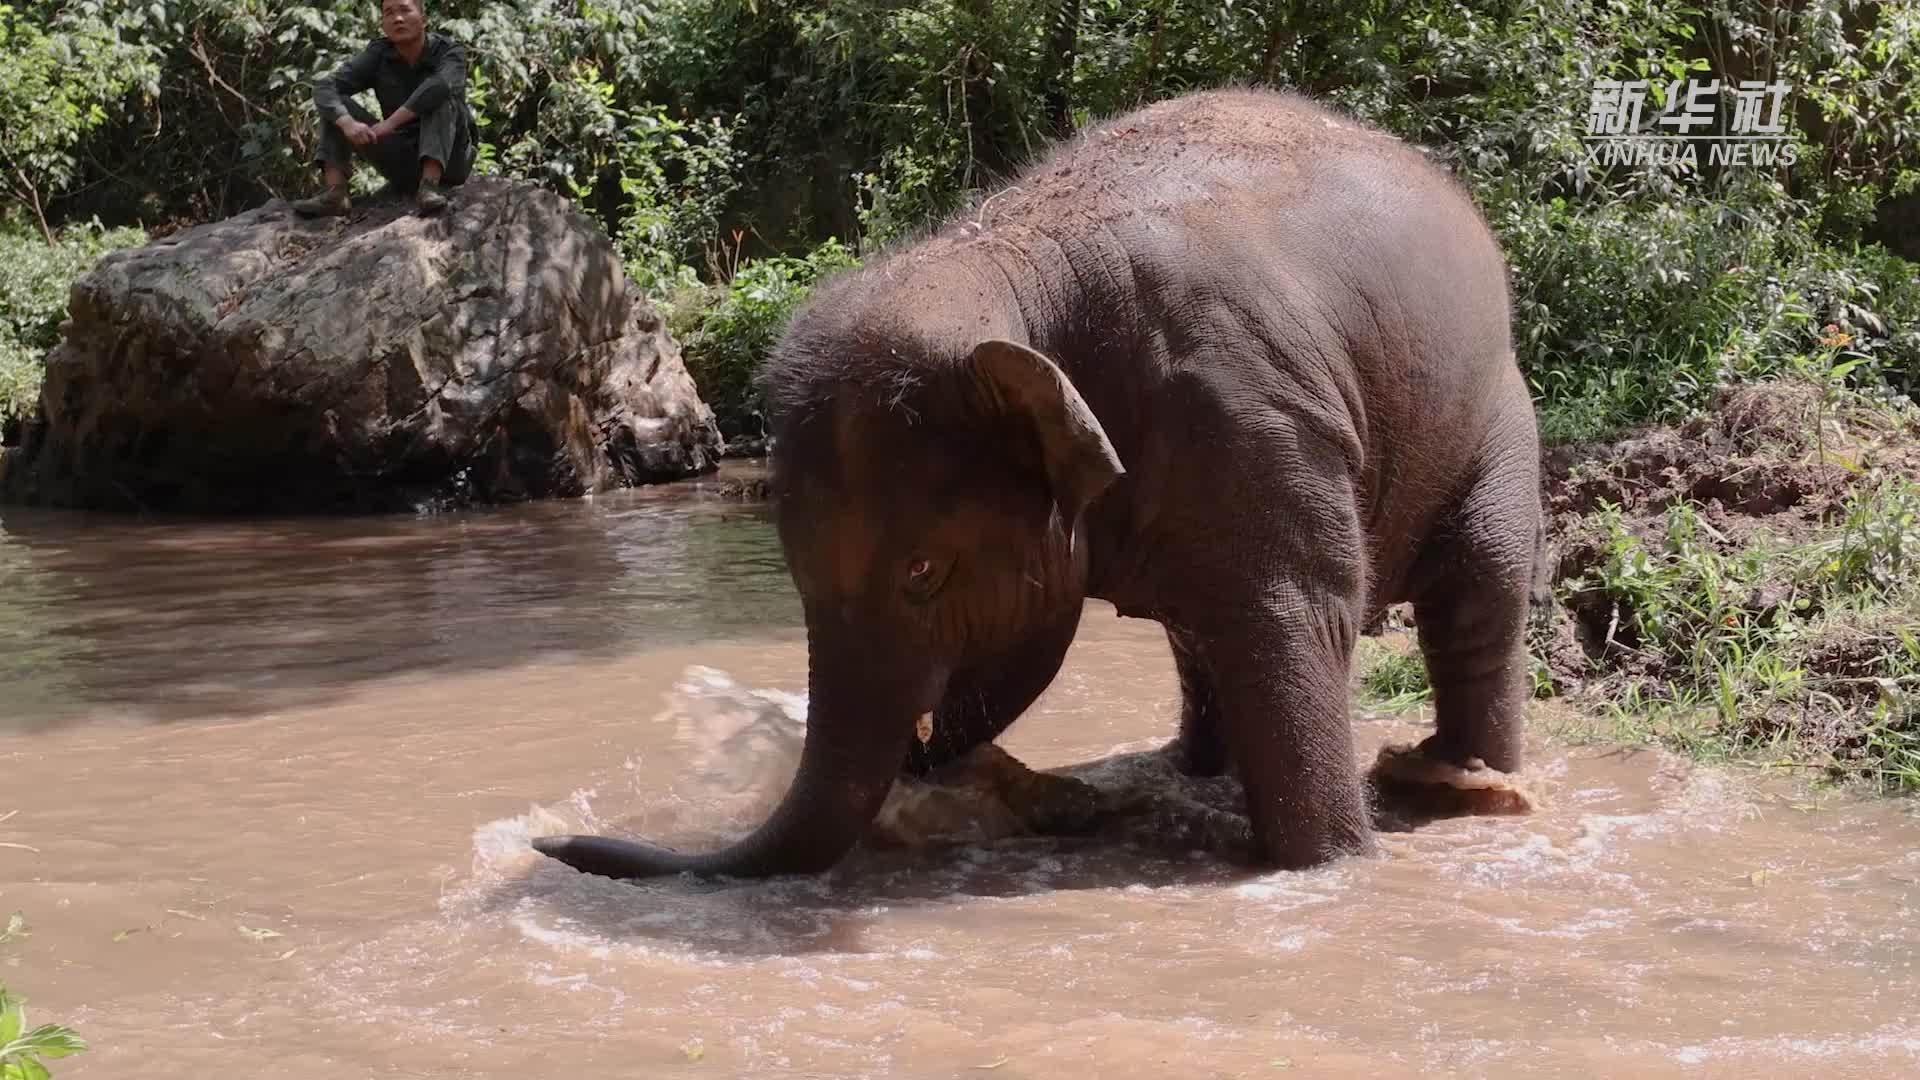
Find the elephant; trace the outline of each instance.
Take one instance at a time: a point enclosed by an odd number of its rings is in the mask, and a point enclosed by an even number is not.
[[[778,339],[761,378],[774,413],[771,469],[778,536],[807,626],[809,722],[797,775],[767,822],[729,847],[701,855],[596,835],[536,837],[533,847],[584,872],[629,880],[670,873],[739,877],[825,872],[858,843],[898,772],[925,773],[999,736],[1055,678],[1090,597],[1164,626],[1182,695],[1178,732],[1162,749],[1191,777],[1234,772],[1244,787],[1254,867],[1299,870],[1379,850],[1353,745],[1348,696],[1355,637],[1390,605],[1411,602],[1433,693],[1435,731],[1414,749],[1436,765],[1511,773],[1522,767],[1528,604],[1543,540],[1534,405],[1512,349],[1506,260],[1467,191],[1414,147],[1298,94],[1235,87],[1178,96],[1088,127],[939,228],[821,283]]]

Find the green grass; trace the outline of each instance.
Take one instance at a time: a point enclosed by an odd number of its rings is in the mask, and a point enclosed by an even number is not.
[[[1369,655],[1363,657],[1359,697],[1368,706],[1389,711],[1404,711],[1428,703],[1432,697],[1424,660],[1417,650],[1401,651],[1376,642],[1368,642],[1366,650]]]
[[[1585,693],[1624,740],[1657,743],[1702,759],[1765,757],[1809,765],[1892,792],[1920,792],[1920,619],[1920,486],[1898,475],[1857,483],[1835,528],[1796,544],[1762,538],[1740,545],[1725,544],[1689,503],[1668,508],[1662,535],[1649,539],[1633,534],[1616,508],[1606,507],[1590,521],[1600,540],[1599,557],[1583,575],[1560,585],[1561,596],[1594,628],[1606,627],[1598,677],[1588,680]]]

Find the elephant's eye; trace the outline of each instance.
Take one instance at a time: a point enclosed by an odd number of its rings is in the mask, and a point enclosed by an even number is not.
[[[939,587],[945,576],[945,565],[928,558],[917,558],[907,562],[905,588],[910,596],[923,600],[931,596]]]

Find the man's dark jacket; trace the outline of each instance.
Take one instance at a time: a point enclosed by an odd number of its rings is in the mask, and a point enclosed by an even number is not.
[[[322,123],[335,124],[345,112],[345,100],[369,88],[373,89],[384,116],[390,116],[403,105],[420,115],[450,103],[459,109],[471,136],[472,122],[465,98],[466,56],[463,46],[438,32],[427,32],[418,65],[409,65],[385,36],[374,38],[362,51],[314,83],[313,98]]]

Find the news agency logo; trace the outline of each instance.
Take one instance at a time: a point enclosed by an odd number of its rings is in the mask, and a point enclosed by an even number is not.
[[[1783,117],[1787,82],[1701,80],[1689,79],[1660,84],[1664,92],[1655,99],[1653,81],[1601,79],[1594,83],[1586,115],[1586,161],[1597,166],[1686,164],[1698,168],[1701,158],[1699,147],[1705,145],[1707,163],[1720,166],[1792,166],[1798,157]],[[1723,99],[1730,99],[1731,111],[1724,133],[1713,133]],[[1659,108],[1650,127],[1642,124],[1650,103]]]

